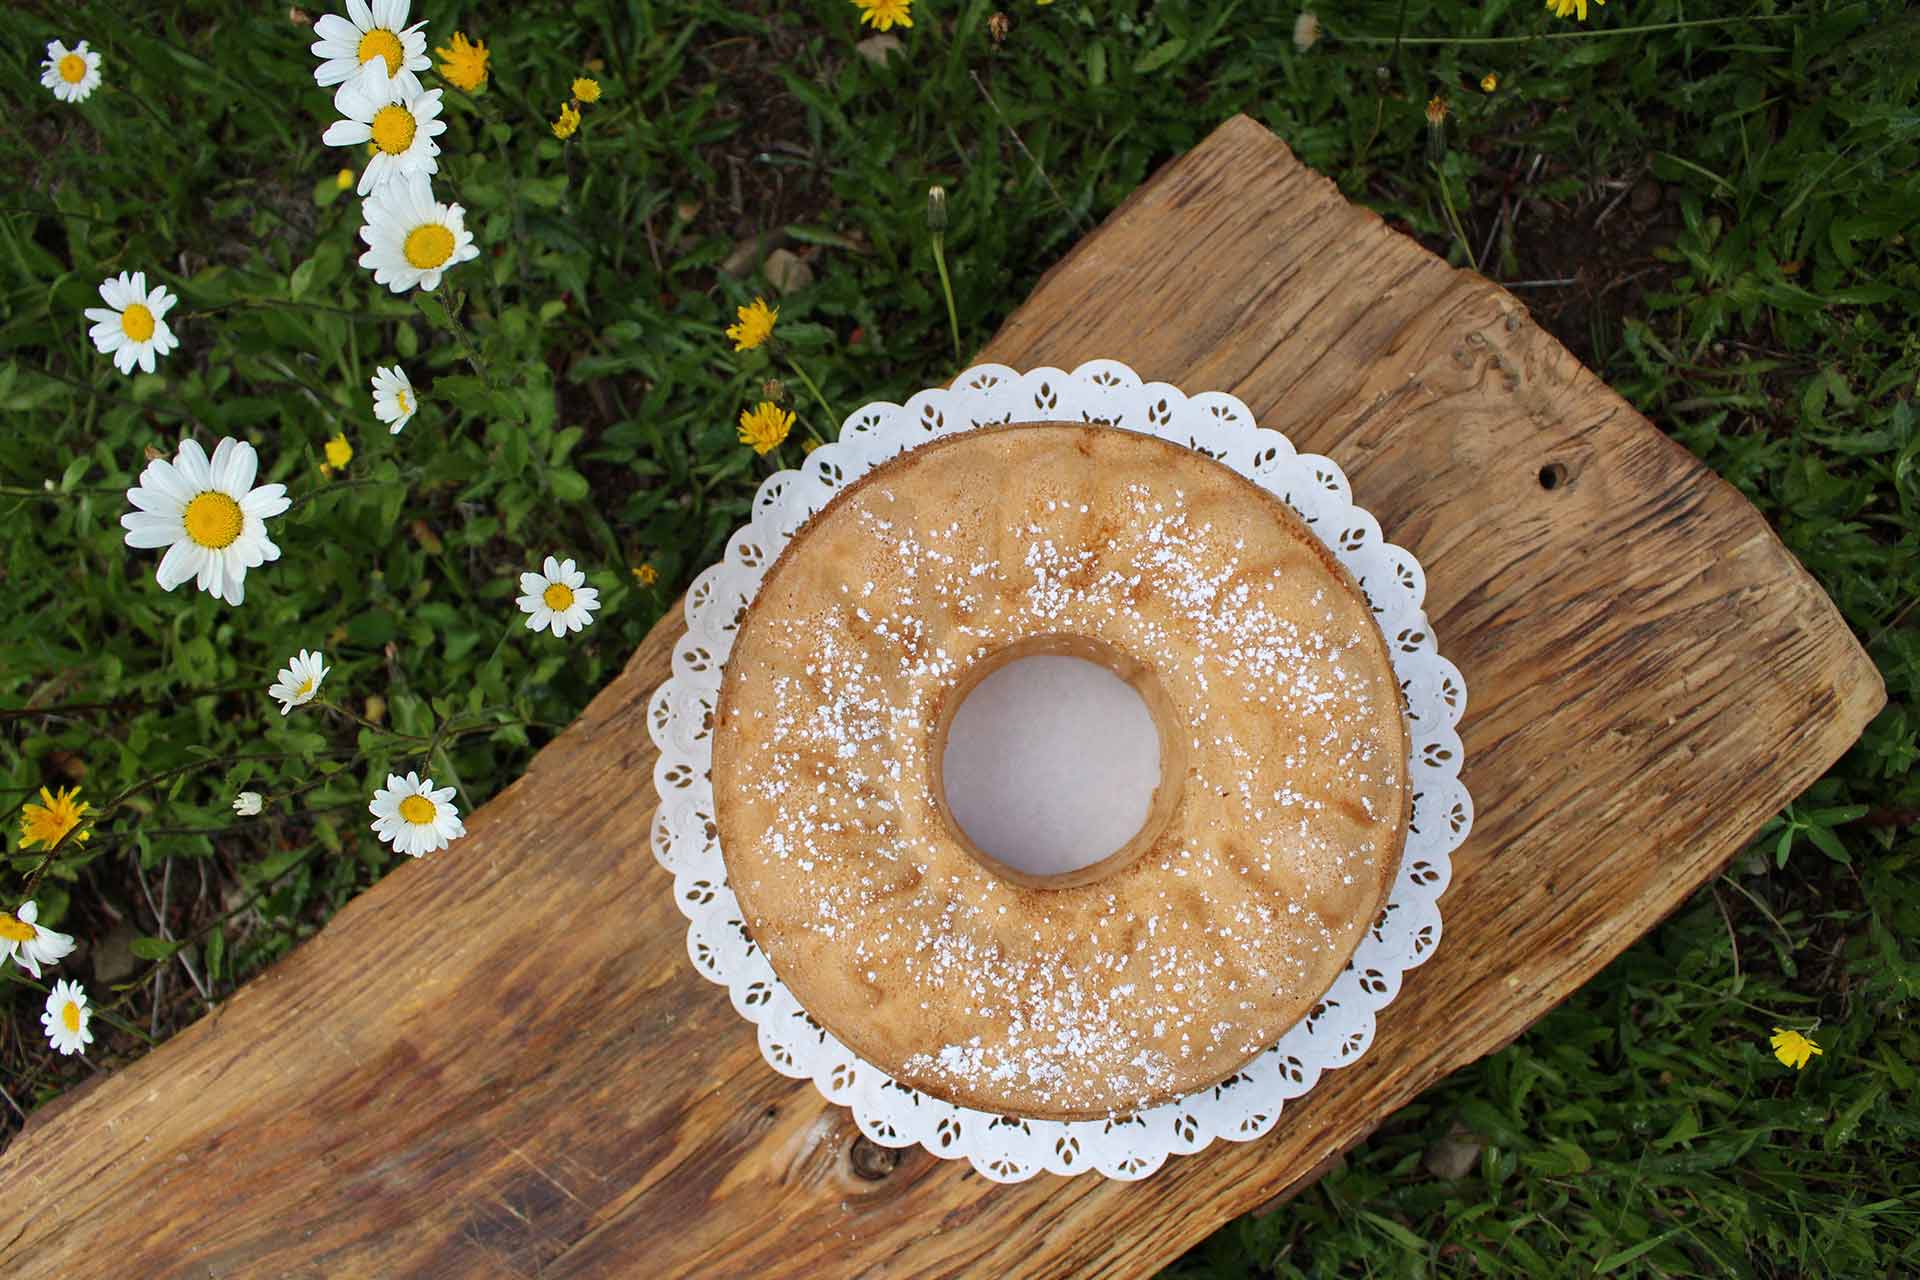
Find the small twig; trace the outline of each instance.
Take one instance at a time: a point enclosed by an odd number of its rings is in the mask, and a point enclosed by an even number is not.
[[[1622,186],[1618,193],[1611,199],[1596,218],[1593,224],[1593,230],[1598,231],[1601,226],[1607,219],[1630,194],[1634,184],[1628,184]]]
[[[1491,263],[1493,246],[1502,224],[1508,218],[1510,206],[1510,198],[1503,195],[1500,208],[1485,240],[1479,259],[1483,263]]]
[[[1577,283],[1577,277],[1509,282],[1502,282],[1501,287],[1507,289],[1538,287],[1563,287]]]
[[[27,1117],[25,1112],[6,1090],[0,1085],[0,1099],[4,1099],[21,1118],[24,1123]]]
[[[1037,159],[1031,152],[1006,117],[988,90],[977,71],[969,71],[970,76],[996,116],[1013,139],[1019,150],[1030,162],[1061,210],[1082,230],[1090,229],[1079,216],[1074,213]]]

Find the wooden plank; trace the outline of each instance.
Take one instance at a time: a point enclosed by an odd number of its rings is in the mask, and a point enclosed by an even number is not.
[[[860,1140],[847,1114],[762,1064],[751,1029],[686,961],[682,920],[646,847],[653,802],[644,711],[680,626],[670,619],[522,779],[472,817],[467,841],[395,872],[348,906],[321,933],[163,1048],[36,1120],[0,1159],[12,1226],[0,1230],[0,1263],[11,1275],[532,1276],[1130,1276],[1150,1273],[1224,1220],[1300,1185],[1445,1073],[1506,1044],[1682,900],[1849,746],[1885,698],[1876,672],[1829,602],[1748,504],[1597,381],[1496,286],[1446,265],[1346,201],[1250,119],[1236,118],[1153,178],[1049,275],[981,356],[1023,368],[1112,354],[1191,391],[1228,388],[1304,449],[1333,455],[1385,529],[1428,566],[1430,618],[1472,691],[1463,731],[1478,820],[1443,903],[1447,934],[1434,959],[1411,976],[1361,1063],[1330,1074],[1262,1140],[1177,1159],[1142,1185],[1050,1177],[1004,1188],[914,1148],[895,1159]]]

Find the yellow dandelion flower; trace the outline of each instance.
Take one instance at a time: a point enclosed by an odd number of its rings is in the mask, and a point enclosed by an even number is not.
[[[344,191],[354,187],[356,180],[356,176],[352,168],[341,168],[336,175],[335,182],[338,190]]]
[[[324,448],[328,467],[335,470],[346,468],[353,456],[353,449],[342,432],[326,441]]]
[[[780,445],[787,437],[795,418],[793,411],[783,411],[771,401],[762,401],[753,410],[742,410],[739,422],[739,442],[753,447],[756,453],[764,455]]]
[[[581,77],[573,80],[571,86],[572,95],[580,103],[594,103],[600,99],[602,91],[597,81],[589,78]]]
[[[471,92],[479,88],[487,79],[489,53],[484,41],[470,42],[464,34],[456,31],[452,37],[450,44],[436,49],[435,53],[441,60],[438,69],[441,76],[462,90]]]
[[[1545,7],[1553,12],[1556,17],[1565,18],[1572,16],[1583,22],[1587,20],[1589,0],[1545,0]],[[1597,6],[1603,6],[1607,0],[1591,0]]]
[[[551,127],[555,137],[564,140],[574,135],[580,126],[582,116],[577,108],[570,102],[562,106],[559,118],[553,122]]]
[[[51,850],[69,834],[80,828],[73,842],[80,843],[89,839],[91,833],[83,827],[83,819],[90,809],[89,803],[77,801],[78,787],[63,789],[56,795],[43,786],[39,792],[41,803],[27,802],[23,807],[21,817],[21,849],[25,850],[35,844]]]
[[[1781,1064],[1800,1070],[1815,1056],[1824,1054],[1822,1048],[1808,1037],[1797,1031],[1775,1027],[1769,1042]]]
[[[1497,74],[1490,72],[1480,80],[1480,86],[1484,92],[1491,94],[1497,90],[1499,82]]]
[[[860,21],[884,32],[896,25],[911,29],[911,0],[852,0],[861,11]]]
[[[631,572],[637,583],[642,587],[652,587],[658,580],[657,570],[649,563],[644,563],[632,568]]]
[[[1437,94],[1426,105],[1426,119],[1430,126],[1440,126],[1444,121],[1448,112],[1447,104],[1443,95]]]
[[[762,298],[756,297],[751,305],[737,308],[738,323],[726,328],[725,336],[734,342],[736,353],[757,349],[772,335],[778,315],[778,307],[769,307]]]

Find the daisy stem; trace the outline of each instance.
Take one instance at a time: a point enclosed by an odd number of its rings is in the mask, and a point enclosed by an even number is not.
[[[96,811],[103,818],[118,808],[135,794],[158,783],[194,770],[245,761],[283,760],[303,757],[301,752],[280,752],[276,753],[240,753],[197,760],[156,773],[133,783]],[[351,756],[354,752],[320,753],[328,758]]]
[[[345,717],[367,730],[413,741],[428,741],[424,735],[411,734],[377,724],[356,713],[349,709],[325,700],[315,698],[315,705]]]
[[[1785,20],[1796,18],[1798,14],[1778,14],[1716,19],[1697,19],[1602,30],[1586,30],[1540,33],[1530,35],[1491,37],[1438,37],[1408,38],[1380,36],[1344,36],[1329,32],[1330,39],[1357,44],[1433,45],[1481,45],[1522,44],[1537,40],[1557,40],[1606,37],[1690,28],[1729,25],[1734,23]]]
[[[445,327],[452,333],[459,344],[467,361],[489,390],[493,390],[493,382],[464,323],[457,314],[458,306],[447,306],[443,304],[440,309],[445,319]],[[415,297],[423,304],[421,310],[431,324],[435,317],[424,306],[426,295],[417,291]]]
[[[189,410],[160,402],[140,402],[102,390],[87,382],[56,372],[50,368],[34,367],[30,372],[64,383],[86,393],[95,398],[134,408],[143,412],[169,414],[213,435],[219,436]]]
[[[392,314],[327,306],[319,304],[272,298],[241,298],[181,313],[172,319],[177,320],[198,319],[231,310],[260,307],[266,307],[297,311],[316,312],[347,317],[360,323],[383,323],[393,318]]]
[[[108,86],[112,91],[135,101],[139,106],[154,122],[161,132],[167,139],[169,145],[178,153],[177,126],[163,117],[145,95],[116,84]]]
[[[944,233],[935,233],[931,237],[931,247],[941,283],[947,309],[956,362],[960,362],[962,358],[961,342],[957,319],[957,310],[943,251]]]
[[[405,486],[420,474],[419,469],[406,469],[397,481],[368,476],[329,482],[294,498],[289,508],[289,514],[309,500],[358,487],[379,486],[398,484]]]
[[[70,490],[48,490],[14,486],[0,486],[0,495],[49,500],[60,500],[92,493],[124,493],[125,489],[117,489],[110,486],[77,486]],[[0,710],[0,718],[8,718],[17,713]]]
[[[788,365],[803,382],[820,405],[826,417],[826,421],[830,424],[836,420],[834,412],[813,380],[790,354],[783,353],[783,357]]]

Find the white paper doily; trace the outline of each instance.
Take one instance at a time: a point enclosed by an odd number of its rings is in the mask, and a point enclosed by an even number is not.
[[[799,470],[780,471],[759,486],[750,523],[731,536],[723,560],[698,576],[685,599],[688,629],[649,708],[649,733],[661,752],[654,774],[660,803],[652,834],[654,856],[674,877],[675,900],[689,920],[688,953],[701,975],[726,987],[737,1012],[757,1025],[760,1050],[777,1072],[813,1081],[828,1100],[850,1107],[862,1132],[887,1147],[921,1144],[936,1156],[965,1159],[996,1182],[1093,1170],[1118,1179],[1142,1179],[1172,1155],[1197,1152],[1216,1138],[1246,1142],[1274,1128],[1285,1100],[1303,1095],[1325,1070],[1354,1062],[1372,1042],[1376,1013],[1396,997],[1404,973],[1430,956],[1441,934],[1438,900],[1451,878],[1450,856],[1471,828],[1473,805],[1459,778],[1463,752],[1456,730],[1467,691],[1459,670],[1439,655],[1422,607],[1426,579],[1414,556],[1384,539],[1375,518],[1354,503],[1342,469],[1325,457],[1297,453],[1284,434],[1257,427],[1247,406],[1228,393],[1188,395],[1167,383],[1147,383],[1121,362],[1096,359],[1071,371],[980,365],[964,371],[949,388],[924,389],[902,405],[872,402],[846,418],[839,442],[818,447]],[[1036,420],[1105,422],[1186,445],[1217,459],[1281,497],[1303,516],[1362,586],[1389,646],[1409,714],[1413,808],[1405,854],[1388,902],[1323,1000],[1272,1047],[1223,1083],[1123,1119],[1063,1122],[1003,1117],[943,1102],[900,1084],[855,1055],[805,1013],[750,938],[727,880],[716,830],[709,768],[711,728],[723,663],[765,571],[805,520],[870,468],[922,443],[983,425]]]

